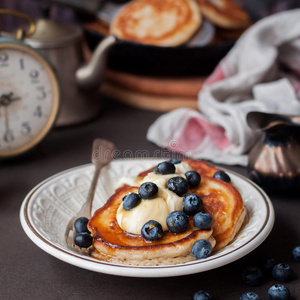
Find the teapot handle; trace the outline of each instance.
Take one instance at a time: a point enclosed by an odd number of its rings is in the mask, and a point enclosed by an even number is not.
[[[101,84],[103,77],[107,61],[107,58],[111,48],[119,41],[114,35],[109,35],[101,41],[97,47],[88,63],[77,70],[75,75],[77,84],[79,88],[84,89],[92,89],[97,87]]]

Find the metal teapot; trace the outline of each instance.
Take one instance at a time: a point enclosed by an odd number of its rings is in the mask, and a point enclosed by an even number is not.
[[[100,109],[100,102],[96,95],[92,95],[100,85],[103,76],[108,54],[111,47],[116,41],[115,36],[110,36],[103,41],[94,52],[88,64],[84,65],[84,49],[83,51],[84,40],[82,31],[80,27],[72,24],[64,24],[54,20],[44,18],[36,21],[36,29],[33,35],[25,39],[25,42],[35,48],[39,49],[46,54],[55,68],[61,84],[62,96],[61,110],[56,123],[57,126],[61,126],[70,125],[88,120],[97,115]]]
[[[247,116],[247,122],[250,128],[254,130],[260,130],[264,132],[262,139],[252,149],[249,154],[249,164],[250,178],[261,186],[271,190],[279,190],[300,189],[300,116],[273,114],[258,112],[250,112]]]

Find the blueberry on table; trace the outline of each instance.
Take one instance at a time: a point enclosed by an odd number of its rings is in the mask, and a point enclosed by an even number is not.
[[[193,171],[189,171],[185,173],[186,178],[189,186],[191,188],[197,187],[200,184],[201,178],[200,174],[196,171],[192,170]]]
[[[125,196],[124,195],[123,202],[123,206],[124,210],[130,210],[138,205],[141,201],[141,199],[139,195],[135,193],[131,193]]]
[[[180,233],[184,231],[185,231],[188,226],[189,222],[189,219],[187,215],[182,211],[172,211],[168,216],[166,221],[167,223],[168,229],[173,233]]]
[[[175,193],[179,196],[181,196],[187,192],[188,188],[188,184],[185,178],[178,176],[177,176],[169,179],[166,186],[168,190],[169,190]]]
[[[243,270],[242,274],[241,274],[243,282],[247,285],[252,286],[256,286],[260,284],[262,280],[263,276],[261,269],[256,266],[250,266]]]
[[[183,199],[183,212],[190,216],[195,214],[201,209],[203,204],[201,199],[198,195],[194,194],[186,194]]]
[[[77,233],[81,233],[84,232],[89,233],[89,231],[87,227],[87,226],[89,219],[85,217],[81,217],[77,219],[76,219],[74,223],[74,228]]]
[[[252,292],[247,292],[243,294],[240,298],[240,300],[261,300],[261,299],[256,293]]]
[[[200,290],[198,291],[194,294],[194,300],[211,300],[213,299],[210,293]]]
[[[172,159],[170,159],[169,162],[174,164],[178,164],[181,163],[181,160],[174,158]]]
[[[228,183],[232,182],[231,181],[230,177],[223,171],[217,171],[213,176],[214,178],[224,181]]]
[[[280,284],[278,284],[269,288],[268,293],[268,298],[271,300],[286,300],[290,299],[290,293],[289,289],[285,286]]]
[[[270,258],[266,258],[263,262],[263,265],[262,266],[265,271],[270,274],[271,273],[273,268],[276,264],[277,263],[275,259],[271,257],[268,257]]]
[[[277,280],[281,282],[287,282],[291,280],[292,274],[292,269],[290,265],[283,263],[279,263],[274,266],[272,270],[272,277]]]
[[[300,246],[298,246],[294,248],[292,252],[292,256],[294,261],[299,262],[300,262]]]
[[[165,175],[166,174],[171,174],[175,173],[176,168],[175,167],[173,163],[165,161],[160,163],[155,167],[154,172],[157,174]]]
[[[210,229],[210,228],[213,224],[213,219],[211,215],[205,212],[199,212],[195,214],[193,218],[194,226],[200,228],[198,229],[205,230]]]
[[[163,229],[160,223],[154,220],[151,220],[144,224],[141,230],[141,233],[144,239],[151,241],[155,241],[161,238],[163,234]]]
[[[193,256],[197,259],[201,259],[206,258],[211,254],[212,250],[212,246],[210,242],[204,239],[196,241],[192,247],[192,252]]]
[[[74,243],[81,248],[87,248],[91,246],[92,244],[93,239],[91,235],[89,233],[83,232],[77,234],[74,239]]]
[[[158,191],[158,188],[156,184],[152,182],[146,182],[142,184],[139,189],[139,194],[142,199],[149,199],[153,198],[157,195]]]

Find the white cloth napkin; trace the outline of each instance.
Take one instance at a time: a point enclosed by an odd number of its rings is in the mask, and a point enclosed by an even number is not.
[[[190,157],[210,160],[217,163],[247,165],[248,161],[247,154],[263,133],[252,131],[246,123],[246,116],[248,112],[253,111],[300,115],[300,8],[275,14],[263,19],[252,26],[243,34],[232,49],[216,68],[206,81],[199,94],[198,103],[199,111],[183,108],[172,111],[161,116],[150,127],[147,134],[147,138],[158,145],[173,151],[182,153]]]

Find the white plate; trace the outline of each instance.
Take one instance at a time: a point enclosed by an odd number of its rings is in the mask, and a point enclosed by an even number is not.
[[[205,271],[219,267],[234,261],[246,255],[262,243],[269,234],[274,224],[274,211],[270,199],[259,187],[243,176],[227,170],[234,184],[242,195],[247,211],[245,224],[232,242],[222,250],[214,253],[209,258],[182,264],[174,265],[141,267],[116,264],[100,261],[86,256],[82,256],[68,249],[64,241],[64,234],[66,226],[71,217],[79,210],[86,197],[93,173],[93,167],[91,164],[74,168],[55,175],[44,181],[37,186],[27,195],[22,204],[20,212],[21,223],[24,230],[31,240],[43,250],[59,259],[79,267],[93,271],[115,275],[135,277],[166,277],[186,275]],[[93,210],[102,206],[117,187],[119,178],[123,176],[133,176],[146,169],[157,164],[160,160],[155,159],[139,160],[116,160],[102,170],[93,205]]]

